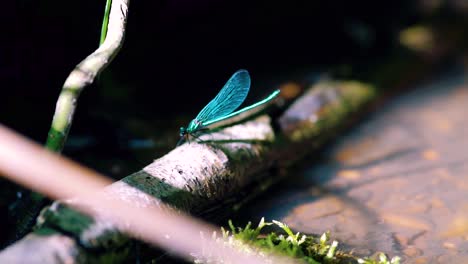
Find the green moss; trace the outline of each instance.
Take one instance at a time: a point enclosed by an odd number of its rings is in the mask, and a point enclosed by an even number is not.
[[[50,228],[41,228],[33,231],[34,234],[41,236],[50,236],[56,234],[60,234],[59,232],[54,229]]]
[[[316,84],[310,92],[303,97],[315,98],[316,104],[320,104],[320,108],[311,113],[311,120],[304,120],[299,124],[300,128],[296,128],[286,135],[289,140],[293,142],[313,141],[316,144],[320,144],[328,140],[333,135],[328,131],[337,131],[337,129],[347,123],[353,113],[362,110],[364,106],[376,98],[377,94],[376,88],[370,84],[357,81],[328,81]],[[307,104],[308,100],[303,99],[299,104]],[[305,105],[304,109],[309,107]]]
[[[252,253],[252,249],[248,249],[250,244],[259,249],[258,255],[268,257],[269,254],[273,253],[291,257],[305,263],[316,264],[326,263],[327,264],[357,263],[372,264],[400,264],[400,257],[395,257],[389,260],[385,254],[381,253],[375,257],[359,258],[349,253],[344,252],[338,249],[338,241],[330,241],[330,236],[329,232],[324,233],[321,237],[315,237],[299,233],[295,233],[285,224],[278,221],[266,222],[262,219],[257,227],[253,228],[250,222],[244,227],[235,227],[231,221],[229,221],[230,232],[222,228],[223,237],[229,241],[232,246],[239,248],[243,251]],[[274,232],[267,234],[261,232],[264,227],[270,225],[276,225],[283,231],[281,234]],[[205,255],[195,260],[196,263],[201,263],[210,262]],[[245,250],[241,249],[245,246]]]

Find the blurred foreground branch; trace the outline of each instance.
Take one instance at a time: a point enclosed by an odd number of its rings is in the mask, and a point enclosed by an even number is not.
[[[210,235],[216,231],[213,227],[175,211],[164,205],[143,207],[130,201],[126,201],[106,192],[102,192],[102,188],[111,182],[94,172],[71,161],[45,150],[28,140],[17,135],[12,131],[0,125],[0,173],[11,180],[56,199],[75,198],[66,202],[75,209],[76,217],[80,212],[82,217],[68,220],[74,221],[74,228],[87,227],[88,235],[92,237],[92,233],[101,231],[101,227],[92,225],[93,219],[105,219],[106,223],[119,227],[119,231],[138,238],[154,245],[158,245],[187,259],[192,259],[192,253],[202,256],[207,252],[218,263],[228,260],[232,263],[246,264],[251,263],[267,263],[267,258],[252,253],[248,254],[228,245],[228,241],[222,238],[212,239]],[[122,262],[121,253],[115,251],[106,257],[94,259],[89,256],[88,245],[65,234],[61,234],[52,228],[43,228],[25,237],[22,242],[11,246],[2,252],[0,259],[0,263],[88,263],[99,260],[105,263]],[[268,256],[269,261],[293,264],[295,260],[289,260],[282,257]],[[140,198],[151,204],[154,197],[141,193]],[[25,160],[29,166],[22,166]],[[124,253],[128,253],[127,249],[122,248]],[[207,233],[207,238],[200,236]],[[71,208],[67,209],[72,212]]]
[[[105,69],[116,55],[123,43],[128,9],[129,0],[113,0],[110,10],[110,16],[108,10],[108,5],[110,0],[106,4],[106,11],[104,19],[103,31],[101,35],[101,41],[105,38],[99,48],[77,65],[67,78],[57,101],[56,108],[45,146],[48,149],[60,153],[64,147],[72,122],[77,103],[78,98],[83,89],[93,83],[97,75]],[[17,222],[13,240],[15,240],[23,236],[32,226],[35,218],[43,206],[45,197],[38,193],[31,193],[23,198],[22,204],[19,205],[16,213]]]

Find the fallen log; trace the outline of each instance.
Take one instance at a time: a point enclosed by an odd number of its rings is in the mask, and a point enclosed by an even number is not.
[[[374,98],[375,92],[371,86],[356,82],[326,82],[315,85],[280,115],[276,117],[263,115],[251,120],[202,135],[201,139],[205,142],[184,144],[140,170],[105,188],[104,192],[112,199],[124,200],[136,207],[159,207],[164,203],[183,211],[198,215],[220,204],[228,197],[234,196],[252,183],[270,182],[280,179],[283,174],[270,172],[288,167],[322,145],[338,131],[352,116]],[[26,262],[31,263],[98,262],[105,261],[122,262],[131,257],[131,241],[115,224],[104,218],[93,218],[73,209],[69,206],[80,202],[75,199],[68,201],[57,201],[42,212],[38,219],[35,231],[0,253],[0,263],[13,263]]]

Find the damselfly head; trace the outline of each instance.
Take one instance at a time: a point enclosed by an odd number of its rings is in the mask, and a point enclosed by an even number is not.
[[[184,127],[180,127],[180,133],[179,131],[180,138],[177,144],[177,146],[179,146],[183,144],[188,138],[189,134],[187,133],[187,129]]]
[[[180,137],[185,137],[187,133],[187,131],[185,127],[180,127],[180,132],[179,133]]]

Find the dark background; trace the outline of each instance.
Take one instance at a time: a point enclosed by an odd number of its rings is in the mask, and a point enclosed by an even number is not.
[[[447,24],[455,16],[462,16],[468,9],[464,1],[452,0],[442,1],[438,4],[427,4],[434,1],[373,1],[319,0],[315,1],[205,0],[196,1],[180,0],[134,1],[130,2],[125,42],[117,57],[92,86],[86,88],[79,98],[77,109],[64,154],[105,174],[118,178],[137,170],[173,147],[178,140],[178,127],[187,124],[209,100],[213,98],[229,77],[238,69],[248,69],[252,77],[252,88],[245,103],[249,103],[267,94],[280,83],[287,80],[312,79],[332,69],[353,64],[373,65],[389,55],[398,44],[398,35],[402,29],[415,24],[438,20]],[[66,78],[76,65],[98,47],[105,0],[63,1],[36,1],[21,0],[5,3],[0,18],[0,122],[41,144],[45,142],[59,93]],[[135,150],[130,143],[133,139],[149,147],[145,150]]]
[[[341,66],[378,64],[399,45],[398,36],[401,30],[411,25],[437,20],[450,24],[453,17],[462,15],[468,8],[464,1],[450,0],[430,5],[438,1],[373,1],[319,0],[315,1],[205,0],[196,1],[180,0],[137,1],[131,0],[129,10],[129,16],[124,45],[115,59],[94,84],[84,90],[79,99],[77,109],[64,154],[107,175],[119,178],[140,168],[173,148],[178,138],[178,128],[188,123],[209,100],[213,98],[229,77],[238,69],[248,69],[252,77],[252,87],[246,103],[266,95],[280,83],[288,80],[313,79]],[[63,1],[38,1],[18,0],[4,4],[0,21],[0,122],[43,145],[51,123],[57,99],[64,81],[75,66],[98,47],[105,0]],[[132,142],[136,140],[140,147],[136,147]]]
[[[196,115],[197,111],[213,97],[232,73],[241,68],[249,69],[253,79],[251,99],[264,94],[272,87],[263,87],[259,80],[272,79],[283,80],[287,73],[306,68],[317,69],[358,60],[375,60],[394,45],[394,36],[400,28],[417,20],[419,16],[415,3],[410,1],[260,1],[168,0],[164,1],[131,1],[126,38],[123,48],[97,84],[85,90],[80,98],[71,135],[105,131],[107,137],[113,133],[112,129],[127,118],[146,120],[170,120],[179,115]],[[60,89],[65,79],[74,66],[97,48],[105,1],[28,1],[23,0],[8,4],[1,17],[2,30],[0,75],[2,86],[0,121],[41,143],[45,140]],[[359,31],[367,34],[364,40],[360,40]],[[109,130],[98,128],[107,124]]]

